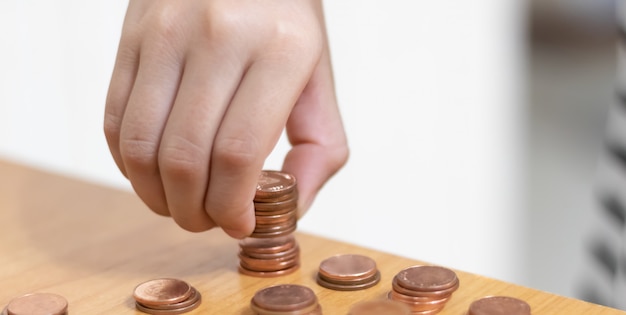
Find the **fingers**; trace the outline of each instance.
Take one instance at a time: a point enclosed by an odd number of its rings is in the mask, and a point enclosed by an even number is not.
[[[135,80],[138,69],[139,57],[139,46],[134,36],[124,34],[121,38],[115,64],[110,83],[105,106],[104,129],[105,137],[114,161],[124,176],[126,176],[126,171],[124,166],[119,148],[119,143],[122,120]]]
[[[125,172],[138,196],[154,211],[162,215],[169,215],[160,175],[157,157],[161,136],[176,94],[181,76],[181,58],[162,41],[152,40],[147,40],[140,54],[138,73],[126,107],[120,129],[119,152]],[[155,44],[159,47],[149,47]]]
[[[254,228],[255,220],[252,201],[256,190],[256,186],[264,161],[278,140],[292,107],[310,75],[311,67],[304,62],[298,65],[283,59],[258,60],[247,71],[225,115],[216,137],[211,158],[210,179],[206,202],[206,208],[209,214],[224,231],[234,237],[242,237],[250,234]]]
[[[225,62],[223,58],[216,58],[204,50],[188,57],[183,77],[176,100],[163,134],[158,156],[158,162],[170,214],[177,223],[186,230],[197,232],[213,228],[215,224],[206,211],[204,202],[209,182],[209,169],[213,140],[229,103],[243,74],[243,64]]]
[[[289,140],[293,147],[284,159],[283,170],[294,175],[297,179],[299,196],[298,205],[298,213],[301,217],[311,205],[317,193],[328,179],[334,175],[347,161],[349,155],[347,142],[336,99],[331,66],[328,50],[323,53],[319,64],[293,110],[290,116],[286,127]]]

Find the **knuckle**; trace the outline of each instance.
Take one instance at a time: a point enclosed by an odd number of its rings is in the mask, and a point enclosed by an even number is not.
[[[333,172],[333,173],[337,171],[341,168],[347,163],[350,153],[350,151],[346,143],[338,145],[329,151],[328,160],[329,165]]]
[[[273,37],[277,46],[279,51],[283,53],[284,57],[291,59],[296,59],[300,62],[309,60],[311,62],[318,60],[322,53],[323,43],[322,33],[315,27],[308,27],[299,23],[295,23],[291,21],[277,21],[273,31]]]
[[[190,178],[198,175],[198,171],[203,164],[206,164],[206,155],[203,149],[189,140],[181,137],[173,137],[173,138],[162,144],[159,152],[158,163],[161,171],[178,178]]]
[[[122,138],[120,142],[120,152],[124,161],[124,163],[133,168],[147,168],[145,167],[155,166],[156,162],[156,144],[153,142],[148,140],[136,138]]]
[[[174,8],[165,8],[152,11],[148,15],[146,21],[149,26],[149,30],[155,34],[159,35],[165,39],[170,39],[174,38],[179,35],[181,31],[180,22],[181,20],[179,11]]]
[[[121,116],[106,112],[103,123],[103,128],[105,136],[109,141],[115,139],[119,139],[120,135],[121,123]]]
[[[235,138],[227,138],[216,141],[214,147],[213,158],[220,163],[229,168],[248,167],[256,162],[259,158],[260,151],[258,146],[254,141]]]

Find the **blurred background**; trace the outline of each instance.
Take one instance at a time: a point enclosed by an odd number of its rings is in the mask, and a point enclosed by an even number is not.
[[[594,204],[592,190],[598,153],[601,149],[608,106],[613,102],[616,61],[615,3],[611,0],[483,0],[467,2],[346,0],[325,2],[325,7],[338,96],[351,148],[351,158],[347,166],[326,185],[308,214],[301,221],[299,230],[508,281],[559,294],[603,303],[602,299],[587,292],[585,278],[594,262],[589,259],[587,241]],[[104,102],[127,1],[78,1],[9,0],[0,2],[0,157],[121,189],[131,190],[111,159],[101,130]],[[279,168],[288,146],[284,137],[267,161],[266,168]]]

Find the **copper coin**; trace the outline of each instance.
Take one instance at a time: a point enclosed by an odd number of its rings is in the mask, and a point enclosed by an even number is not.
[[[297,208],[286,208],[288,209],[283,209],[272,211],[255,211],[255,217],[268,216],[278,215],[290,213],[297,213]]]
[[[286,257],[294,255],[299,255],[300,251],[299,247],[297,244],[296,246],[282,252],[272,253],[260,253],[250,252],[240,251],[240,255],[244,255],[248,257],[260,259],[272,259],[282,257]]]
[[[407,289],[415,291],[438,291],[446,289],[452,286],[457,280],[456,274],[451,270],[447,268],[436,266],[413,266],[400,271],[396,276],[398,285]]]
[[[325,278],[340,281],[356,281],[372,277],[377,271],[377,267],[375,261],[369,257],[361,255],[351,254],[345,254],[341,255],[337,255],[326,259],[321,262],[319,268],[319,274]]]
[[[198,307],[201,303],[201,299],[197,299],[194,303],[180,308],[167,310],[150,308],[143,305],[137,302],[135,304],[136,308],[140,311],[148,314],[159,315],[174,315],[181,314],[192,311]]]
[[[393,290],[388,293],[388,299],[404,303],[409,306],[413,312],[420,312],[441,309],[444,307],[449,298],[450,297],[439,300],[423,301],[413,301],[412,297],[399,294]]]
[[[243,253],[239,253],[238,257],[248,265],[273,265],[276,263],[288,261],[295,259],[299,256],[299,251],[291,251],[285,255],[276,255],[276,257],[270,258],[260,258],[252,257]]]
[[[296,245],[295,237],[292,235],[288,236],[262,239],[254,238],[247,238],[239,242],[239,246],[243,252],[250,253],[269,254],[281,252],[288,250]]]
[[[291,220],[295,218],[297,219],[297,213],[296,211],[292,211],[283,214],[271,215],[266,216],[256,215],[255,217],[256,223],[257,225],[262,224],[269,224],[285,222]]]
[[[318,303],[313,304],[302,309],[295,310],[291,311],[277,311],[267,310],[263,309],[251,302],[250,306],[254,313],[260,315],[311,315],[318,314],[317,311],[321,315],[321,309]]]
[[[254,271],[261,271],[268,272],[286,269],[290,268],[295,265],[300,263],[299,257],[294,257],[286,261],[272,260],[261,260],[250,263],[244,259],[240,260],[240,266],[246,269]]]
[[[469,307],[468,315],[531,315],[531,307],[524,301],[516,298],[504,296],[491,296],[489,297],[485,297],[475,301]]]
[[[348,315],[412,315],[409,307],[402,303],[390,300],[382,300],[374,300],[359,302],[353,305],[349,311]]]
[[[288,229],[297,225],[297,218],[294,216],[287,221],[281,222],[275,222],[268,224],[256,224],[254,232],[259,233],[271,233],[276,231],[280,231]]]
[[[392,288],[396,291],[405,295],[417,297],[435,298],[442,298],[450,295],[459,288],[459,283],[458,279],[453,283],[451,287],[438,291],[420,291],[407,289],[399,285],[397,277],[394,277],[392,281]]]
[[[314,292],[309,288],[305,286],[293,284],[282,284],[268,287],[260,290],[256,292],[251,301],[255,305],[264,310],[273,311],[288,311],[301,310],[317,303],[317,298]]]
[[[289,274],[290,274],[298,270],[300,266],[299,261],[297,264],[293,266],[286,269],[273,271],[259,271],[249,270],[239,265],[238,269],[240,273],[246,275],[255,277],[268,278],[283,276]]]
[[[279,230],[271,232],[260,232],[254,231],[250,236],[250,237],[263,238],[273,238],[277,237],[286,236],[292,233],[297,229],[297,225],[292,225],[294,226],[291,226],[287,229],[283,230]]]
[[[255,202],[254,205],[255,212],[262,216],[264,212],[276,212],[288,210],[293,210],[297,208],[297,204],[298,198],[294,198],[290,199],[276,202],[266,202],[262,203],[258,202]]]
[[[380,282],[380,274],[381,273],[377,272],[370,282],[348,283],[340,284],[342,283],[334,283],[326,281],[318,276],[317,278],[317,282],[319,285],[329,289],[340,291],[350,291],[363,290],[372,287]]]
[[[394,300],[408,303],[413,304],[443,304],[450,300],[451,295],[447,295],[443,297],[418,297],[406,295],[398,292],[394,290],[391,290],[388,295],[389,298]]]
[[[136,301],[144,305],[161,305],[178,303],[188,299],[192,293],[192,287],[184,281],[178,279],[166,278],[159,279],[150,280],[138,285],[135,289],[133,295]]]
[[[255,196],[255,200],[268,200],[293,192],[296,186],[296,180],[294,176],[290,174],[278,171],[273,171],[265,170],[260,173]]]
[[[339,281],[335,279],[325,278],[322,274],[318,273],[317,276],[320,280],[333,284],[344,285],[356,285],[368,283],[372,282],[377,276],[379,277],[380,275],[375,274],[371,276],[368,278],[361,279],[348,281]]]
[[[68,303],[66,299],[60,295],[49,293],[34,293],[28,294],[16,298],[10,301],[6,308],[6,313],[9,315],[62,315],[67,313],[68,307]]]
[[[192,286],[192,293],[189,298],[183,301],[177,303],[160,305],[146,305],[136,302],[136,303],[141,305],[141,306],[156,310],[172,310],[183,309],[191,305],[196,303],[201,298],[201,294],[196,290]]]

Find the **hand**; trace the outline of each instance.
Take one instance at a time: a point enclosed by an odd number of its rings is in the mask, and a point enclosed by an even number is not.
[[[285,158],[282,170],[295,175],[298,181],[300,216],[308,209],[320,188],[346,162],[348,155],[347,143],[337,105],[320,0],[192,0],[180,1],[158,0],[130,0],[106,103],[104,130],[111,153],[121,172],[128,178],[139,197],[156,213],[170,216],[184,229],[197,232],[219,226],[232,237],[241,238],[251,234],[255,224],[253,201],[258,175],[285,127],[292,148]]]

